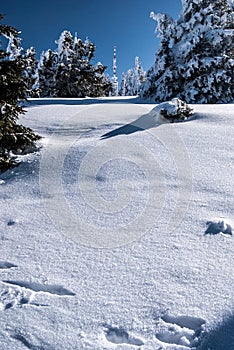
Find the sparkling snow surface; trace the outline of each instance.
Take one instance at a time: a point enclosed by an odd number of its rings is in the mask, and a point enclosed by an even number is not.
[[[69,350],[138,349],[151,350],[204,349],[234,349],[233,329],[234,325],[234,238],[232,234],[234,225],[233,184],[234,162],[234,105],[193,105],[194,113],[187,121],[171,124],[150,113],[156,104],[142,104],[138,99],[69,99],[33,100],[20,121],[43,136],[41,152],[19,157],[22,162],[17,168],[0,175],[0,241],[1,245],[0,266],[0,350]],[[217,228],[216,222],[231,226],[228,235],[225,230],[207,230],[207,222]]]

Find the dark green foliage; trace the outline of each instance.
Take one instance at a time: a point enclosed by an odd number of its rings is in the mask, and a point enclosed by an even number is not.
[[[49,49],[48,51],[42,53],[41,61],[39,65],[38,71],[38,75],[39,93],[41,97],[52,97],[56,96],[56,68],[57,56],[53,51]]]
[[[156,56],[155,64],[147,73],[147,80],[143,88],[142,97],[153,98],[158,102],[169,100],[176,96],[190,103],[226,103],[233,102],[234,98],[234,86],[233,82],[234,70],[234,5],[228,0],[215,0],[211,1],[203,0],[182,0],[183,8],[178,20],[174,20],[169,16],[165,14],[156,14],[152,13],[151,16],[158,24],[156,30],[161,41],[161,44]]]
[[[40,96],[45,97],[96,97],[108,95],[111,90],[112,86],[110,79],[105,74],[106,67],[99,63],[95,65],[91,62],[94,56],[95,48],[94,44],[87,39],[84,42],[80,39],[72,36],[70,32],[65,30],[60,36],[57,42],[56,42],[58,46],[56,51],[49,50],[42,53],[38,71],[39,75],[39,80]]]
[[[14,58],[10,58],[10,54],[1,48],[0,53],[0,172],[4,171],[15,164],[12,153],[26,153],[35,148],[35,141],[41,138],[28,128],[17,124],[18,115],[25,113],[25,112],[22,106],[22,102],[27,100],[27,95],[29,88],[28,82],[24,75],[24,71],[26,66],[26,62],[22,55],[18,55]],[[17,49],[18,47],[18,32],[12,27],[4,25],[0,25],[0,35],[11,39]],[[0,19],[2,19],[3,15],[0,15]]]
[[[177,98],[173,98],[169,103],[162,103],[162,109],[161,107],[160,113],[164,118],[168,120],[172,123],[179,121],[183,121],[189,118],[192,114],[192,108],[185,102]],[[165,104],[165,107],[168,107],[169,104],[173,104],[174,105],[174,109],[173,110],[166,108],[163,107]],[[160,104],[158,107],[161,106]]]
[[[20,58],[15,61],[11,61],[7,59],[7,54],[5,57],[0,59],[0,104],[1,108],[0,113],[0,120],[10,121],[15,122],[18,116],[18,114],[23,112],[23,109],[20,105],[18,101],[21,100],[26,100],[26,95],[27,87],[22,75],[24,67],[23,61]]]
[[[38,74],[37,70],[38,66],[38,62],[36,57],[36,53],[35,49],[32,47],[28,49],[27,49],[23,56],[26,62],[26,66],[24,72],[24,77],[27,81],[27,83],[29,87],[27,94],[28,97],[35,97],[33,98],[39,97],[38,80]]]

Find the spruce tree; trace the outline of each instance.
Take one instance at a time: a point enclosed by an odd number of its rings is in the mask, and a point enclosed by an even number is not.
[[[134,80],[134,71],[133,69],[129,69],[127,72],[126,77],[125,94],[127,96],[133,96]]]
[[[24,72],[24,76],[29,86],[28,97],[39,97],[38,84],[38,61],[36,57],[36,52],[34,47],[29,47],[24,54],[24,58],[26,62],[26,66]]]
[[[119,95],[126,96],[135,96],[139,94],[141,90],[142,85],[145,80],[145,74],[146,74],[143,69],[139,60],[139,57],[135,57],[135,64],[134,68],[128,70],[127,73],[123,73],[120,86]]]
[[[6,52],[8,55],[9,60],[16,60],[21,58],[24,62],[24,66],[25,66],[23,75],[28,88],[27,96],[30,97],[38,97],[37,85],[38,75],[37,73],[38,63],[36,56],[36,52],[34,48],[32,47],[28,49],[25,51],[21,46],[21,39],[18,37],[16,37],[12,34],[10,34],[8,38],[8,43],[7,47]]]
[[[157,21],[158,25],[156,29],[161,42],[160,47],[157,53],[155,64],[147,73],[147,78],[142,93],[142,97],[147,97],[154,98],[156,102],[161,102],[170,99],[174,97],[178,97],[191,103],[226,103],[234,101],[234,87],[233,83],[234,67],[234,8],[233,1],[227,0],[215,0],[211,2],[207,0],[182,0],[182,11],[177,21],[173,20],[169,15],[151,13],[151,17]]]
[[[122,73],[120,85],[119,94],[121,96],[125,96],[126,94],[126,74],[124,73]]]
[[[6,37],[9,41],[12,49],[10,54],[9,45],[5,51],[1,46],[0,49],[0,172],[3,172],[12,166],[16,165],[13,154],[20,152],[27,152],[30,150],[35,149],[35,143],[40,137],[35,134],[32,130],[16,123],[19,115],[25,112],[22,106],[22,102],[27,100],[27,94],[29,87],[24,76],[24,71],[27,63],[21,54],[20,41],[17,30],[11,26],[0,24],[0,35]],[[0,19],[2,20],[4,16],[0,15]]]
[[[141,89],[142,83],[144,82],[145,78],[145,73],[141,65],[141,63],[139,59],[139,57],[135,57],[135,66],[133,72],[133,89],[132,93],[134,96],[139,94]]]
[[[42,52],[38,66],[38,79],[39,93],[41,97],[56,97],[56,83],[57,61],[57,54],[50,49]]]
[[[74,74],[73,69],[73,60],[74,54],[73,50],[74,42],[72,35],[69,31],[66,30],[61,33],[60,38],[56,42],[58,46],[57,51],[58,60],[55,81],[56,79],[56,95],[59,97],[74,97],[73,94]]]
[[[110,77],[105,74],[105,71],[107,67],[105,66],[100,62],[99,62],[95,65],[90,65],[89,70],[88,77],[90,77],[89,80],[86,92],[86,96],[92,97],[96,97],[109,96],[111,91],[112,91],[112,83]]]
[[[92,62],[95,50],[95,45],[87,39],[83,42],[76,34],[74,38],[69,31],[65,30],[61,34],[59,38],[56,42],[58,46],[56,50],[54,51],[49,50],[42,54],[38,70],[39,78],[40,95],[43,97],[92,97],[107,96],[112,86],[110,79],[105,74],[106,67],[100,63],[94,65]]]

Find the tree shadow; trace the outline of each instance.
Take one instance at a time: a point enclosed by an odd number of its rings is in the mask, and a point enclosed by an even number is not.
[[[53,105],[82,105],[103,104],[143,104],[149,104],[153,102],[143,100],[138,97],[133,96],[133,97],[126,98],[122,97],[117,97],[95,98],[30,98],[29,97],[27,106]]]
[[[234,349],[234,315],[232,315],[226,318],[212,330],[209,333],[205,334],[202,340],[200,345],[197,348],[197,350],[230,350]]]
[[[120,135],[127,135],[140,131],[141,131],[145,130],[133,124],[128,124],[113,130],[101,136],[101,140],[111,138]]]
[[[141,116],[137,119],[130,123],[122,126],[109,132],[102,135],[100,139],[106,139],[121,135],[128,135],[137,132],[146,130],[160,126],[160,125],[169,123],[170,122],[159,117],[159,115],[155,115],[151,110],[150,112]]]

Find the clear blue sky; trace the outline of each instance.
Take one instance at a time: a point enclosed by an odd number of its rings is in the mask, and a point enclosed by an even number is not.
[[[29,46],[34,46],[39,56],[42,51],[50,48],[55,49],[55,41],[64,29],[69,30],[73,35],[76,31],[79,37],[83,40],[88,36],[91,41],[96,45],[96,50],[94,62],[100,61],[108,67],[107,73],[112,74],[113,47],[116,45],[117,49],[117,73],[119,78],[122,72],[124,72],[133,67],[135,56],[139,56],[142,66],[146,70],[154,63],[154,59],[158,46],[158,40],[155,33],[156,22],[149,18],[150,11],[169,13],[172,17],[177,18],[181,10],[181,0],[78,0],[43,0],[39,1],[27,0],[1,0],[0,13],[6,15],[2,23],[12,25],[21,31],[22,45],[26,50]]]

